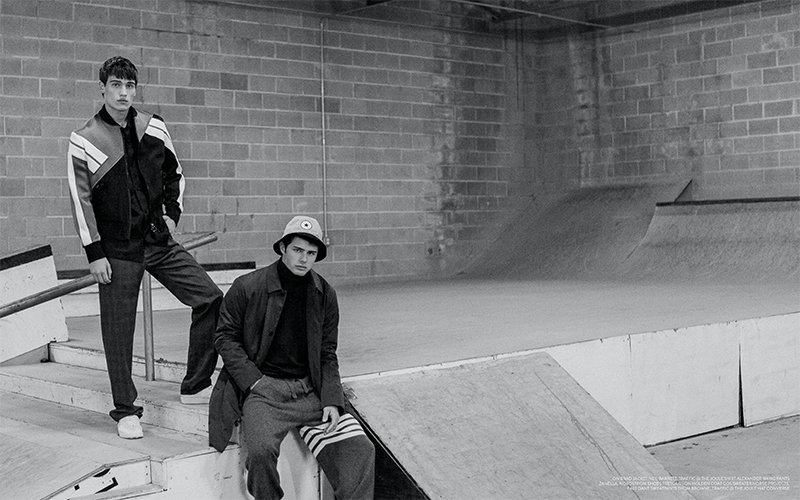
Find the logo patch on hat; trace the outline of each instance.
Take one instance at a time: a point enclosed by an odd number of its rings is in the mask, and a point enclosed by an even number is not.
[[[308,220],[303,220],[302,222],[301,220],[300,226],[301,228],[306,230],[310,230],[313,226],[312,222]]]

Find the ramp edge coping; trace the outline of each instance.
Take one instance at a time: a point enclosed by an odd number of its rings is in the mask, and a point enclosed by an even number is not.
[[[674,202],[660,202],[656,203],[656,207],[673,206],[695,206],[712,205],[735,204],[771,203],[780,202],[800,202],[800,196],[788,196],[786,197],[754,198],[726,199],[716,200],[672,201]]]

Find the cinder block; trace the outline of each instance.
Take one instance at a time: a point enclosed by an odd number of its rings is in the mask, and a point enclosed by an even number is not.
[[[775,152],[766,152],[762,153],[754,153],[749,155],[750,168],[755,169],[771,169],[777,167],[779,164],[779,153]]]
[[[763,120],[752,120],[748,121],[748,131],[750,135],[759,135],[772,134],[777,133],[778,129],[778,119],[765,119]]]
[[[796,132],[800,131],[800,117],[788,117],[779,119],[779,131],[782,133]]]
[[[764,147],[765,151],[786,151],[795,149],[793,136],[790,134],[774,134],[776,135],[771,135],[764,138]]]
[[[25,195],[25,178],[16,178],[0,177],[0,196],[7,197],[21,197]]]
[[[774,33],[777,31],[777,20],[773,16],[768,18],[750,20],[745,23],[746,33],[747,36],[756,36]]]
[[[777,83],[790,82],[794,80],[794,70],[790,65],[789,67],[785,67],[769,69],[765,69],[763,73],[763,84],[772,84]]]
[[[735,55],[745,55],[756,54],[762,50],[762,46],[761,37],[750,37],[746,38],[732,39],[732,53]]]
[[[753,54],[747,55],[747,65],[748,69],[759,69],[773,67],[777,65],[777,52],[772,51],[772,52]]]
[[[203,89],[187,88],[179,87],[175,89],[176,96],[174,101],[178,104],[185,104],[202,106],[205,105],[205,92]]]
[[[745,104],[734,106],[734,118],[737,120],[745,120],[759,118],[763,118],[763,108],[761,103],[757,103],[753,104]]]

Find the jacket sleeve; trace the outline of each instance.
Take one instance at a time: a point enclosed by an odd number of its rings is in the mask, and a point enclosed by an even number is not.
[[[323,406],[337,406],[342,411],[344,407],[344,399],[340,376],[337,353],[338,339],[339,310],[337,297],[333,288],[328,287],[324,304],[324,313],[321,349],[321,370],[322,384],[320,398]]]
[[[83,137],[73,132],[70,139],[67,157],[67,174],[73,217],[78,234],[87,256],[88,261],[92,262],[105,256],[100,244],[100,237],[92,204],[91,167],[96,171],[99,165],[86,150],[91,146]]]
[[[160,117],[156,116],[151,121],[151,126],[158,130],[159,135],[164,144],[164,161],[162,165],[163,191],[163,202],[165,213],[177,224],[183,209],[183,197],[185,189],[185,178],[170,135],[164,122]]]
[[[261,378],[262,374],[260,370],[248,356],[244,346],[244,329],[245,317],[248,305],[248,298],[246,290],[242,285],[241,278],[237,278],[225,296],[222,303],[215,338],[215,346],[224,363],[225,368],[242,391],[248,391],[251,385]]]

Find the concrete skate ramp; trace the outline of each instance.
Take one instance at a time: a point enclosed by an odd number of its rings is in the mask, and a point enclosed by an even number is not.
[[[649,228],[641,243],[623,266],[622,273],[626,278],[657,278],[661,280],[678,279],[682,280],[705,279],[723,280],[733,278],[741,280],[770,282],[788,280],[796,283],[800,274],[800,198],[781,198],[783,199],[683,202],[659,204]]]
[[[546,353],[534,353],[522,356],[465,364],[449,368],[411,372],[351,380],[347,384],[350,401],[371,430],[430,499],[467,499],[496,500],[526,499],[636,499],[693,498],[687,491],[675,490],[666,470]]]
[[[467,269],[462,274],[467,276],[516,279],[544,278],[551,279],[607,277],[616,274],[627,258],[637,247],[646,233],[657,203],[675,201],[687,183],[628,186],[595,187],[578,189],[552,201],[544,203],[534,200]]]
[[[630,280],[797,281],[800,274],[800,197],[789,198],[674,202],[685,186],[680,184],[585,188],[573,191],[549,203],[532,205],[513,221],[461,275],[472,277],[508,279],[621,279]]]

